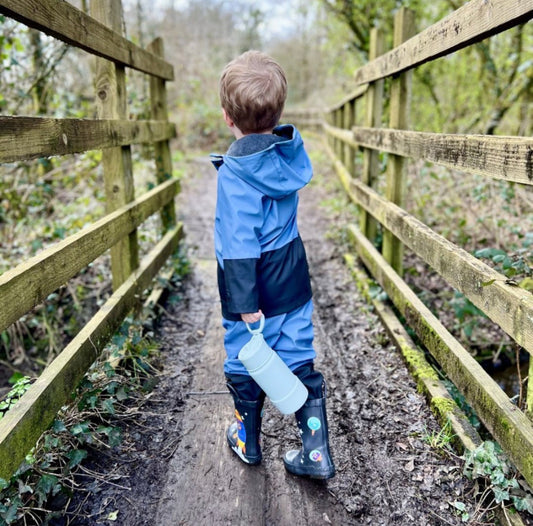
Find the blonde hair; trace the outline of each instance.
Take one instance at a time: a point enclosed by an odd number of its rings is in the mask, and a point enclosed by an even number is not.
[[[235,125],[245,134],[264,131],[274,128],[278,123],[283,109],[287,94],[287,81],[283,70],[279,64],[267,55],[261,52],[252,50],[244,53],[227,64],[221,75],[220,82],[220,100],[222,106]]]

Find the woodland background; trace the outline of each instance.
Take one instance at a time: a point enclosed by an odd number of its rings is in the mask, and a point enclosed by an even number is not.
[[[169,84],[169,110],[179,129],[173,152],[176,177],[185,177],[187,155],[225,150],[231,140],[221,118],[218,99],[218,77],[225,63],[247,49],[261,49],[273,55],[284,67],[290,85],[287,107],[327,107],[354,89],[353,71],[367,61],[370,31],[375,25],[384,29],[390,49],[394,13],[401,5],[414,9],[419,32],[467,2],[456,0],[385,0],[381,1],[311,0],[271,1],[179,0],[156,1],[124,0],[124,35],[143,47],[158,35],[164,38],[166,59],[175,67],[175,82]],[[410,128],[421,131],[531,136],[533,124],[533,26],[528,23],[418,69],[414,76]],[[530,187],[457,173],[425,163],[412,163],[409,168],[411,184],[407,209],[431,227],[500,270],[520,286],[533,291],[532,265],[533,259],[533,195]],[[99,152],[0,166],[0,274],[48,245],[77,231],[104,214]],[[87,54],[0,15],[0,113],[14,115],[46,115],[55,117],[95,118],[93,63]],[[0,361],[6,372],[0,376],[0,383],[22,372],[34,371],[47,364],[79,329],[85,317],[105,300],[110,288],[103,278],[109,262],[104,257],[64,288],[0,335]],[[514,364],[521,354],[501,331],[496,330],[468,300],[453,290],[449,290],[420,264],[412,259],[407,277],[428,305],[449,311],[448,327],[481,359]],[[130,118],[149,118],[148,82],[144,76],[127,70]],[[134,148],[137,196],[152,186],[154,169],[147,149]],[[88,13],[88,0],[70,2]],[[149,229],[141,232],[141,241],[155,235]],[[337,203],[338,208],[346,210],[346,203]]]

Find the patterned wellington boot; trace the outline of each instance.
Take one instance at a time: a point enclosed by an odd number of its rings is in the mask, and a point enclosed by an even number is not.
[[[298,427],[300,431],[303,446],[301,450],[292,450],[286,453],[283,460],[286,470],[296,475],[310,477],[316,479],[329,479],[335,475],[335,469],[330,453],[327,421],[326,416],[325,397],[321,398],[308,400],[301,409],[295,413]]]
[[[262,413],[264,401],[264,395],[262,392],[258,400],[252,401],[240,399],[238,391],[239,387],[228,382],[228,387],[234,399],[236,420],[230,425],[227,431],[227,440],[229,445],[236,455],[244,462],[251,465],[256,465],[260,463],[262,459],[260,443],[260,435],[262,419]]]

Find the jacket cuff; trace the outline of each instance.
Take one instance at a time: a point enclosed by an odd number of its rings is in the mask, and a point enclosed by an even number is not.
[[[257,312],[259,309],[259,299],[257,281],[257,265],[260,259],[250,258],[245,259],[232,259],[224,260],[224,276],[226,297],[228,310],[233,313],[240,314]]]

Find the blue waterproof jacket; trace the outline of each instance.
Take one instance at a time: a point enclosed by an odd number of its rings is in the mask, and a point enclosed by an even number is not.
[[[215,248],[218,265],[218,284],[224,318],[236,321],[241,319],[239,314],[255,312],[261,309],[266,317],[286,313],[306,303],[312,295],[305,251],[297,227],[298,190],[307,184],[312,176],[312,167],[298,130],[293,125],[283,125],[275,128],[272,135],[254,135],[246,136],[234,142],[225,156],[212,156],[212,162],[218,170],[216,215],[215,222]]]

